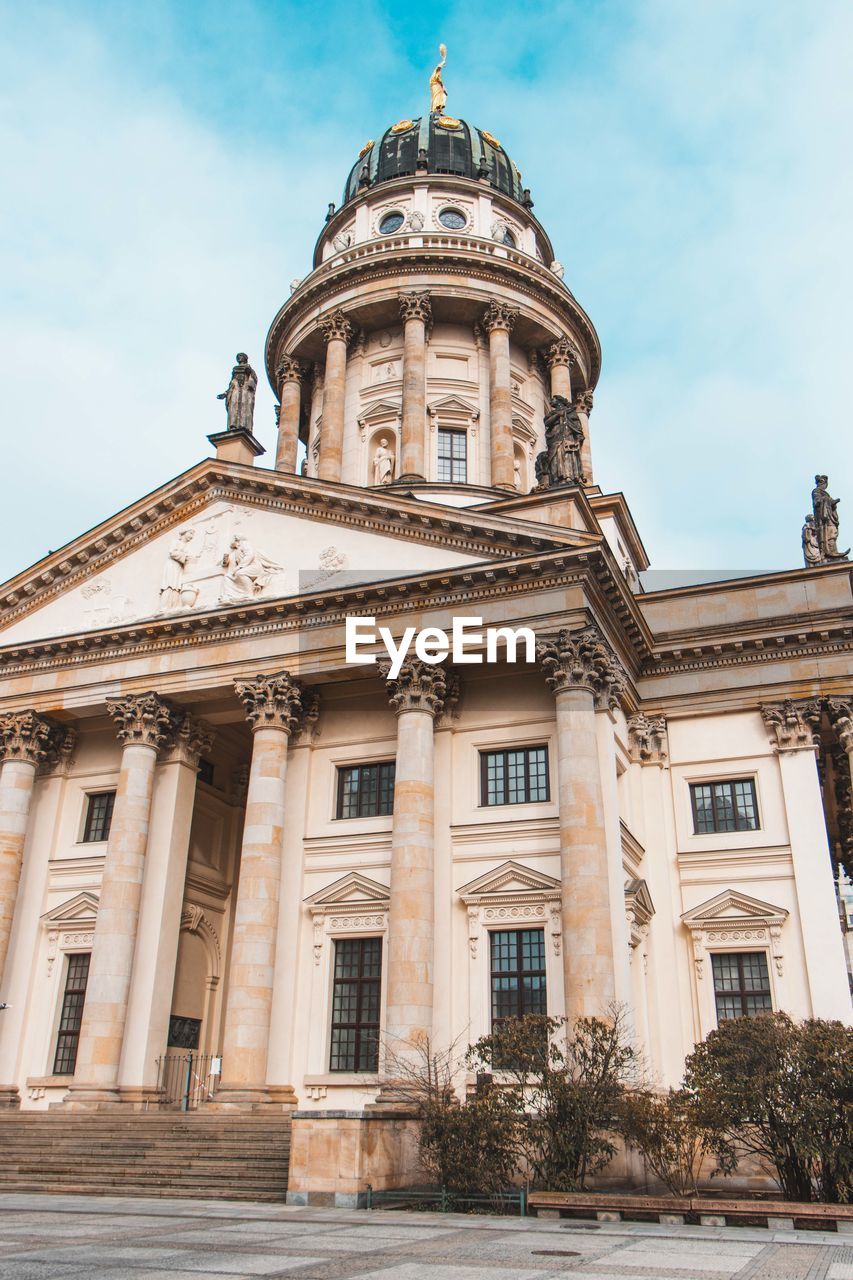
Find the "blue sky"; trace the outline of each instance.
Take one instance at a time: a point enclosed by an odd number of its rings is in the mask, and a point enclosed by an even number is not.
[[[853,540],[853,360],[850,355],[853,87],[849,73],[853,12],[850,0],[671,0],[417,5],[161,0],[26,4],[0,2],[0,134],[5,178],[0,186],[0,337],[3,355],[4,537],[0,546],[2,580],[200,459],[224,417],[217,401],[238,348],[260,369],[265,333],[293,278],[305,275],[324,214],[364,141],[398,118],[422,112],[439,40],[448,44],[449,109],[498,135],[521,168],[572,289],[597,326],[605,355],[592,423],[596,478],[604,489],[625,491],[655,569],[778,569],[800,564],[799,533],[816,470],[825,471],[842,503],[842,546]],[[273,451],[273,394],[265,387],[257,399],[256,434]]]

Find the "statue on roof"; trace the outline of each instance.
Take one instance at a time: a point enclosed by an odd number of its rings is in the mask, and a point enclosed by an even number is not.
[[[821,559],[810,563],[828,563],[847,559],[850,550],[841,553],[838,549],[837,541],[839,530],[839,518],[837,509],[840,500],[832,498],[827,489],[828,479],[827,475],[815,475],[815,487],[812,492],[813,520]],[[804,532],[804,555],[805,553],[805,530]]]
[[[447,52],[445,44],[440,44],[439,48],[441,59],[435,68],[430,78],[431,106],[431,113],[444,114],[447,98],[447,92],[442,79],[442,70],[446,61]]]
[[[227,416],[227,431],[245,429],[252,434],[255,398],[257,383],[257,375],[248,362],[248,354],[240,352],[236,357],[237,362],[233,368],[230,382],[225,392],[219,394],[216,398],[225,401]]]
[[[544,418],[546,441],[546,450],[539,454],[536,461],[536,473],[540,488],[586,483],[582,467],[581,452],[584,439],[584,431],[576,408],[568,399],[560,395],[553,395],[551,399],[549,409]]]

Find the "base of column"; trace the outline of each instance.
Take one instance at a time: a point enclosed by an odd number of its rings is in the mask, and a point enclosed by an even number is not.
[[[0,1086],[0,1110],[6,1110],[19,1109],[21,1100],[17,1086],[13,1085]]]
[[[63,1101],[57,1105],[64,1110],[93,1110],[115,1108],[121,1104],[121,1096],[118,1087],[103,1087],[83,1084],[77,1085],[71,1084]]]
[[[297,1105],[297,1098],[292,1085],[240,1085],[223,1083],[218,1088],[212,1101],[205,1104],[205,1110],[241,1111],[270,1108],[283,1111],[295,1109]]]

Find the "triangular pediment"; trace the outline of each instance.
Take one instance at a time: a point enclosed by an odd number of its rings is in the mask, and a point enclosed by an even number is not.
[[[716,927],[752,922],[764,925],[781,924],[787,917],[788,913],[786,909],[752,897],[736,890],[729,889],[683,914],[681,919],[688,928]]]
[[[43,924],[48,927],[71,926],[80,926],[84,924],[93,924],[97,916],[99,900],[97,895],[84,891],[56,907],[41,917]]]
[[[634,913],[637,918],[647,922],[655,913],[654,905],[646,881],[639,878],[632,878],[625,883],[625,895],[626,907]]]
[[[456,413],[470,415],[478,412],[476,404],[466,401],[455,395],[449,395],[430,401],[428,408],[428,413]]]
[[[389,888],[357,872],[352,872],[305,899],[305,904],[314,912],[348,909],[362,909],[387,910],[389,903]]]
[[[369,424],[376,422],[386,422],[390,419],[400,418],[402,413],[400,402],[382,399],[371,404],[359,417],[359,422]]]
[[[461,887],[457,892],[464,902],[476,902],[496,896],[515,897],[529,895],[552,897],[559,896],[561,889],[560,881],[537,870],[532,869],[514,861],[506,861],[498,867]]]

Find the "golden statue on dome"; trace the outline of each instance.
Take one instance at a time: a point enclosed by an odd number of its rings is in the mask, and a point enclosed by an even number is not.
[[[431,106],[431,113],[443,114],[447,99],[447,92],[442,79],[442,70],[446,62],[447,50],[445,44],[440,44],[439,49],[441,59],[435,68],[430,78]]]

